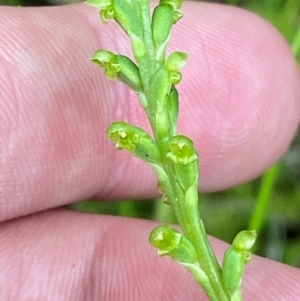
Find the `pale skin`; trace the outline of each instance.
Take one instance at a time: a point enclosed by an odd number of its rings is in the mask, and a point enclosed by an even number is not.
[[[75,213],[59,207],[85,198],[96,197],[104,200],[123,198],[146,198],[158,196],[155,178],[149,166],[124,152],[117,152],[105,136],[105,130],[112,121],[123,120],[148,128],[146,120],[134,94],[119,82],[107,81],[102,72],[87,60],[95,50],[102,47],[126,54],[130,53],[127,40],[116,25],[110,24],[105,30],[99,21],[97,10],[82,4],[53,8],[14,8],[2,7],[0,11],[0,125],[1,133],[0,156],[0,243],[0,300],[21,301],[67,301],[120,300],[124,301],[157,300],[167,301],[192,300],[207,300],[187,271],[167,258],[158,258],[155,251],[148,243],[148,236],[155,222]],[[270,25],[254,15],[238,9],[208,4],[187,3],[182,7],[185,17],[174,29],[171,48],[188,52],[191,56],[183,71],[184,79],[179,86],[181,108],[179,130],[193,139],[200,154],[202,191],[213,191],[233,186],[256,177],[284,153],[296,131],[300,115],[300,78],[296,63],[285,41]],[[244,283],[244,300],[300,300],[300,270],[262,258],[255,257],[247,267]],[[217,254],[222,254],[227,244],[215,239],[211,239]]]

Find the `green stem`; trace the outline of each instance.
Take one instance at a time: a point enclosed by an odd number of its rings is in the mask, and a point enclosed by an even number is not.
[[[265,220],[265,216],[270,198],[280,166],[279,163],[276,163],[263,175],[261,184],[258,196],[254,210],[251,219],[249,226],[249,229],[255,229],[259,235],[259,233]]]
[[[292,51],[296,57],[300,49],[300,27],[299,27],[296,33],[291,46],[292,50]]]
[[[221,269],[216,259],[211,246],[207,238],[207,235],[203,224],[199,217],[198,202],[196,199],[191,207],[187,207],[185,204],[185,192],[178,181],[173,165],[169,163],[164,162],[163,166],[169,179],[170,185],[167,190],[171,192],[169,196],[172,207],[180,225],[186,237],[191,241],[195,248],[198,260],[200,266],[207,276],[209,281],[201,284],[207,295],[209,296],[210,300],[218,301],[222,300],[223,301],[230,300],[227,293],[223,290],[221,279]],[[171,128],[171,126],[166,124],[166,130],[163,132],[161,128],[157,129],[155,123],[152,123],[152,129],[161,153],[162,159],[166,157],[168,150],[166,142],[172,137],[172,132],[167,130]],[[169,137],[165,137],[167,133]]]
[[[150,59],[153,63],[155,56],[155,49],[154,44],[152,38],[151,22],[150,18],[149,1],[150,0],[145,0],[141,1],[141,0],[139,2],[141,16],[141,20],[143,28],[144,38],[144,42]],[[153,74],[152,71],[151,74]]]
[[[173,165],[165,160],[169,151],[169,142],[173,135],[173,128],[169,121],[168,111],[165,106],[162,110],[163,100],[151,99],[151,95],[157,95],[151,89],[151,82],[144,82],[144,93],[148,101],[149,107],[145,108],[162,160],[162,165],[168,177],[168,187],[163,187],[167,194],[178,222],[187,238],[191,241],[195,248],[199,264],[201,268],[207,276],[208,281],[201,284],[206,293],[212,301],[223,301],[230,300],[228,295],[223,288],[221,280],[221,270],[210,245],[208,241],[206,232],[203,224],[199,217],[198,200],[195,200],[192,207],[185,207],[185,192],[178,181]],[[149,36],[150,31],[145,31],[144,36],[145,42],[153,38]],[[153,59],[149,64],[156,66],[157,62]],[[151,56],[151,48],[150,50],[149,57]],[[156,123],[159,117],[160,122]]]
[[[155,49],[152,37],[151,21],[150,16],[149,0],[132,0],[133,5],[138,13],[140,20],[140,24],[143,29],[143,41],[145,48],[146,54],[142,57],[136,57],[137,63],[138,63],[142,82],[144,86],[144,91],[147,99],[149,97],[146,93],[150,88],[149,86],[151,82],[151,78],[152,78],[157,69],[157,65],[155,62]],[[134,54],[136,51],[132,43],[133,49]]]

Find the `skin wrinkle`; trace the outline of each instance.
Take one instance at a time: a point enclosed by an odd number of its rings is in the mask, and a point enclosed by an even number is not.
[[[159,258],[156,253],[149,245],[147,237],[155,223],[146,221],[113,217],[92,215],[60,210],[46,212],[8,222],[2,224],[0,232],[1,242],[11,239],[11,233],[16,233],[19,245],[8,253],[4,253],[0,248],[0,253],[2,260],[5,264],[0,272],[0,285],[8,291],[12,288],[21,287],[15,285],[16,281],[7,281],[7,279],[28,279],[23,285],[23,290],[27,291],[29,287],[40,287],[39,295],[29,301],[54,300],[48,297],[40,298],[51,289],[58,294],[65,282],[70,283],[70,289],[66,291],[64,295],[56,295],[55,301],[75,300],[82,301],[94,300],[100,297],[101,301],[120,300],[121,296],[123,301],[146,300],[170,300],[174,301],[193,300],[201,300],[203,296],[197,285],[188,272],[179,265],[167,258]],[[293,268],[254,256],[253,261],[247,266],[244,285],[245,293],[252,298],[247,300],[273,300],[275,291],[277,300],[297,300],[300,273],[298,269]],[[212,242],[215,248],[218,247],[218,256],[223,252],[226,246],[214,238]],[[29,281],[28,267],[39,273],[39,277],[34,278],[34,283]],[[20,295],[16,295],[11,300],[27,301],[20,290]],[[285,294],[275,289],[282,285],[289,285]],[[82,290],[88,290],[85,295],[91,299],[79,299]],[[24,264],[23,274],[17,268],[20,264],[20,259]],[[54,249],[58,255],[55,261],[51,260]],[[264,282],[264,291],[258,290]],[[34,253],[27,253],[34,246]],[[36,260],[30,260],[34,255]],[[69,235],[76,232],[75,236]],[[1,281],[5,281],[4,287]]]
[[[2,109],[6,116],[5,121],[2,128],[5,126],[9,130],[5,133],[8,137],[14,130],[19,130],[20,126],[24,120],[23,116],[30,111],[26,107],[22,102],[17,100],[23,99],[24,94],[22,88],[16,84],[19,80],[22,80],[22,76],[20,76],[20,67],[15,65],[12,61],[8,61],[4,59],[1,65],[4,71],[2,78],[4,78],[4,91],[8,91],[4,95],[5,105],[2,106]],[[32,97],[36,94],[31,89],[30,93]],[[25,83],[22,81],[22,85]]]
[[[111,235],[114,234],[113,228],[114,230],[114,223],[110,221],[108,227],[102,233],[102,237],[98,237],[98,242],[96,245],[95,251],[93,254],[93,260],[95,263],[91,268],[90,272],[91,278],[99,279],[99,282],[94,287],[93,296],[97,295],[99,287],[104,287],[100,295],[103,300],[107,299],[110,293],[110,289],[116,286],[116,279],[117,274],[114,273],[114,267],[115,265],[113,260],[108,258],[107,254],[114,254],[118,249],[116,245],[114,237]],[[106,248],[108,251],[105,255],[104,249]],[[101,276],[99,278],[99,272]],[[105,242],[105,244],[100,242]]]
[[[32,231],[29,233],[23,232],[22,227],[26,227],[26,220],[24,220],[25,223],[19,223],[21,228],[19,228],[20,236],[18,240],[22,242],[22,238],[26,244],[19,244],[12,254],[9,254],[10,257],[15,258],[19,261],[22,258],[24,262],[24,274],[19,275],[19,285],[16,286],[20,292],[22,292],[21,296],[14,294],[11,298],[14,300],[64,300],[65,292],[60,291],[60,287],[64,284],[66,274],[70,274],[75,284],[78,283],[76,276],[76,270],[73,269],[72,261],[78,252],[78,248],[73,248],[70,236],[68,239],[68,244],[65,244],[65,239],[61,240],[61,236],[56,234],[58,229],[61,234],[65,232],[48,223],[46,218],[46,222],[42,224],[38,231]],[[51,261],[51,251],[54,247],[60,254],[59,260],[62,261],[58,263]],[[81,238],[81,248],[80,253],[84,251],[84,244]],[[47,297],[49,291],[53,291],[51,298]],[[28,245],[33,247],[31,252],[28,248]],[[45,280],[43,286],[41,286],[41,280]],[[77,240],[75,236],[74,241],[77,245]],[[77,259],[77,266],[81,264]],[[70,298],[70,300],[74,300],[74,298]],[[69,292],[73,294],[72,290]],[[35,237],[34,241],[31,240]]]
[[[126,245],[126,252],[119,253],[121,242],[116,238],[124,232],[120,229],[120,224],[116,221],[109,226],[107,233],[104,231],[103,236],[98,240],[107,242],[99,244],[100,250],[96,254],[95,260],[99,265],[93,265],[96,270],[101,269],[101,274],[106,276],[99,278],[103,280],[99,284],[98,289],[105,290],[101,295],[103,301],[110,300],[118,300],[119,296],[122,296],[122,301],[141,300],[159,300],[165,300],[166,296],[171,292],[162,285],[166,279],[172,284],[169,271],[171,266],[177,268],[179,267],[173,262],[169,262],[169,268],[162,273],[159,267],[163,260],[156,257],[155,251],[149,248],[154,257],[159,262],[150,264],[148,255],[139,247],[141,243],[148,245],[147,235],[141,233],[138,226],[131,229],[129,234],[136,238],[133,240],[126,240],[122,243]],[[157,264],[157,269],[155,269],[155,278],[152,274],[146,275],[145,271],[147,267],[151,268]],[[160,284],[161,290],[154,292],[148,289],[154,280],[153,286],[157,286],[156,282]],[[130,219],[124,219],[121,227],[125,229],[128,224],[129,226]],[[177,289],[173,288],[179,293],[183,288],[176,282]],[[177,272],[185,272],[179,268]],[[107,256],[101,255],[104,251]],[[132,291],[127,291],[131,288],[135,289]],[[139,276],[142,272],[143,277]],[[149,263],[145,262],[146,258]],[[95,276],[98,273],[94,272]],[[126,230],[124,234],[126,237]]]
[[[55,135],[54,138],[56,138]],[[51,140],[50,138],[49,140]],[[55,140],[54,139],[54,141],[55,141]]]
[[[31,272],[36,265],[39,261],[39,257],[36,254],[35,249],[27,250],[27,243],[30,242],[30,236],[33,231],[31,231],[28,233],[21,233],[18,228],[13,231],[7,227],[6,228],[4,223],[4,227],[1,227],[1,239],[7,235],[9,244],[11,246],[13,242],[18,242],[15,248],[11,250],[10,254],[7,254],[8,258],[14,258],[15,254],[19,254],[18,256],[18,260],[12,261],[13,264],[10,264],[7,268],[7,261],[3,268],[4,271],[8,270],[9,271],[8,275],[6,272],[6,277],[1,278],[1,287],[5,285],[4,279],[13,279],[14,287],[13,285],[12,290],[8,290],[8,295],[6,300],[22,300],[22,298],[19,298],[19,290],[23,290],[21,289],[28,284],[31,291],[31,283],[36,280],[35,276],[29,283],[28,278]],[[28,259],[32,261],[30,265],[28,263]],[[27,296],[30,292],[28,290],[25,295]],[[3,259],[3,254],[1,251],[1,256]],[[40,230],[44,230],[42,226]],[[19,274],[16,273],[17,269]],[[21,220],[21,225],[23,224]],[[6,225],[10,223],[8,222]]]
[[[17,105],[7,105],[6,103],[2,104],[1,102],[0,107],[1,105],[0,126],[2,128],[6,128],[7,130],[7,134],[11,134],[10,133],[18,124],[19,116],[18,115],[19,110],[19,106]],[[12,83],[12,78],[8,69],[4,68],[6,70],[0,80],[4,83],[9,87],[12,86],[11,81]],[[15,96],[15,89],[2,89],[1,98],[6,99],[11,95]],[[1,162],[3,162],[4,158],[3,152],[1,152]],[[2,66],[7,63],[3,59],[1,62],[1,66]],[[11,118],[11,115],[15,116],[16,114],[16,118]]]
[[[271,158],[268,160],[268,164],[271,164],[269,163],[272,159],[273,160],[269,153],[267,153],[269,158]],[[202,171],[206,169],[205,162],[204,163],[201,167],[202,167]],[[235,43],[228,43],[230,46],[231,44],[235,45]],[[257,134],[257,132],[255,131],[253,131],[253,134]],[[278,150],[278,149],[274,149],[275,151],[277,154]],[[285,49],[282,46],[284,45],[281,45],[281,49]],[[258,125],[262,124],[260,123],[262,122],[257,122]],[[260,157],[264,157],[262,156],[258,157],[258,159],[262,160],[261,159]],[[196,139],[197,141],[201,141],[201,139]],[[222,76],[218,76],[218,78],[222,78]],[[215,91],[218,89],[210,89]],[[202,68],[198,68],[202,70],[200,71],[203,72]],[[204,96],[203,99],[207,100]],[[184,112],[186,112],[185,108],[184,107]],[[280,139],[285,139],[284,137]],[[192,117],[191,120],[194,120]],[[201,149],[200,152],[202,155]],[[214,170],[217,170],[215,167]],[[230,32],[234,32],[236,31],[232,31]],[[249,39],[248,35],[247,38],[248,39]],[[251,44],[251,40],[250,38],[250,42]],[[280,145],[284,145],[286,144],[282,144]],[[234,171],[232,174],[234,175]],[[264,44],[264,41],[260,41],[263,42]],[[198,127],[202,128],[201,126]],[[215,41],[214,38],[213,41]],[[275,55],[278,56],[278,54]],[[206,104],[207,103],[203,104],[206,105]],[[274,118],[275,120],[277,119],[275,118]],[[292,136],[288,137],[291,138],[291,137]],[[259,21],[261,22],[260,19]],[[266,114],[264,117],[265,118]],[[278,127],[278,122],[277,125]],[[205,146],[205,141],[204,144]],[[279,145],[278,143],[277,146]],[[282,147],[281,150],[282,152]],[[258,70],[260,70],[259,68]],[[262,68],[261,70],[263,70]],[[187,76],[189,76],[188,74]],[[228,98],[227,96],[226,98]],[[195,120],[197,120],[196,118]],[[295,124],[297,124],[296,122]],[[216,160],[215,162],[217,162]],[[201,179],[203,180],[203,178]],[[203,183],[203,181],[201,182]],[[241,44],[241,41],[240,42]],[[213,125],[212,126],[213,128]],[[277,137],[278,139],[278,136]],[[203,144],[202,145],[203,147]],[[236,148],[236,145],[235,146]],[[256,148],[257,150],[257,147]],[[236,152],[236,149],[235,150]],[[260,153],[261,155],[261,152]],[[264,159],[265,161],[265,158]],[[250,180],[250,177],[249,178]],[[205,182],[205,179],[204,180]]]

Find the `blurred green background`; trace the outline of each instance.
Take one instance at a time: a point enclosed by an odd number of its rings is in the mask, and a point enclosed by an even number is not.
[[[231,242],[238,231],[249,228],[255,228],[259,231],[258,241],[255,248],[256,254],[292,265],[300,267],[300,133],[299,131],[287,153],[272,167],[258,179],[226,191],[201,195],[201,214],[209,234],[226,241]],[[255,12],[271,22],[285,37],[289,43],[299,63],[300,63],[300,0],[225,0],[223,1],[209,1],[242,7]],[[157,220],[163,222],[177,223],[169,206],[164,204],[159,200],[152,200],[107,202],[91,200],[86,200],[69,207],[73,209],[87,212],[126,216]],[[1,5],[41,6],[48,5],[60,5],[78,1],[51,0],[0,0]]]

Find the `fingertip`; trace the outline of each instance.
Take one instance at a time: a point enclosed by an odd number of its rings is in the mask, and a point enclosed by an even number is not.
[[[189,61],[183,71],[184,79],[179,88],[181,99],[180,129],[195,140],[200,155],[201,167],[201,187],[203,191],[212,191],[230,187],[257,177],[280,157],[286,150],[294,136],[300,120],[300,79],[297,64],[289,46],[280,33],[269,23],[253,13],[237,8],[223,5],[203,3],[188,3],[184,7],[186,16],[174,31],[173,40],[175,47],[190,52]],[[185,43],[181,42],[180,36],[185,36]]]

